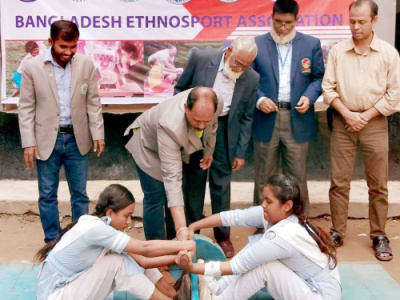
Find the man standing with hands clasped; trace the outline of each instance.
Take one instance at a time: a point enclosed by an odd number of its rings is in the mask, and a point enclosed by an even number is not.
[[[317,128],[315,114],[313,105],[321,93],[321,83],[324,72],[324,66],[320,41],[316,38],[308,36],[296,31],[296,25],[299,6],[295,0],[277,0],[274,4],[273,8],[271,32],[255,38],[259,52],[253,64],[254,69],[260,74],[260,83],[257,95],[258,99],[254,116],[253,129],[255,174],[254,205],[260,205],[263,200],[263,189],[269,177],[278,173],[280,165],[283,173],[291,175],[297,178],[301,184],[301,190],[305,216],[309,210],[308,192],[306,178],[307,157],[309,141],[316,137]]]
[[[333,244],[337,247],[342,246],[345,234],[348,211],[350,184],[357,152],[359,147],[363,157],[365,169],[365,174],[369,191],[369,207],[370,235],[377,260],[389,261],[393,257],[385,231],[385,227],[388,210],[388,129],[387,116],[399,111],[400,89],[400,63],[399,56],[395,48],[378,38],[373,30],[378,20],[378,6],[373,0],[359,0],[351,3],[349,10],[350,24],[352,38],[336,44],[329,53],[326,72],[322,85],[325,103],[331,105],[336,111],[333,121],[333,129],[331,137],[331,184],[329,195],[332,220],[331,236]]]
[[[51,48],[43,55],[36,56],[27,62],[22,76],[21,91],[19,103],[19,124],[26,168],[32,168],[36,159],[39,189],[39,208],[42,225],[44,230],[46,243],[56,239],[61,230],[59,218],[57,194],[59,182],[59,171],[63,164],[71,195],[72,219],[77,220],[82,214],[87,214],[89,201],[86,191],[86,186],[88,171],[88,153],[93,144],[94,150],[98,157],[103,153],[105,145],[104,138],[104,129],[101,104],[98,92],[94,65],[88,56],[76,54],[79,35],[78,27],[71,21],[60,20],[52,23],[49,41]]]

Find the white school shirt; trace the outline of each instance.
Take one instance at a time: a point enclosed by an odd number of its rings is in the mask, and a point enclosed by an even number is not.
[[[258,235],[259,238],[253,238],[238,254],[234,256],[230,262],[233,274],[238,275],[248,272],[270,261],[278,260],[294,272],[307,283],[310,289],[321,294],[325,300],[334,300],[341,299],[341,286],[337,268],[330,270],[328,263],[328,257],[320,252],[319,248],[315,241],[311,242],[307,241],[303,242],[300,237],[296,242],[299,243],[309,243],[309,245],[302,245],[294,246],[284,239],[284,231],[289,227],[289,231],[293,231],[297,226],[296,233],[306,229],[300,225],[296,216],[292,215],[276,224],[270,224],[264,220],[263,207],[257,206],[242,210],[225,211],[220,213],[223,226],[265,227],[266,231],[263,235]],[[304,249],[313,255],[313,260],[309,259],[304,253]]]

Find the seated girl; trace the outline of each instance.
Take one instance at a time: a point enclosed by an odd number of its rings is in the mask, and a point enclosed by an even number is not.
[[[263,191],[264,200],[261,206],[252,207],[247,209],[222,212],[208,217],[190,225],[189,229],[192,233],[199,229],[220,226],[265,227],[265,233],[250,237],[249,242],[241,251],[228,262],[222,262],[212,261],[205,264],[189,264],[187,268],[189,272],[208,275],[204,276],[207,284],[214,295],[220,295],[219,299],[248,299],[264,286],[274,299],[304,300],[308,299],[341,300],[341,285],[338,271],[336,267],[337,263],[335,252],[329,234],[321,229],[310,224],[304,217],[299,185],[297,180],[289,176],[280,174],[270,177]],[[176,260],[179,264],[179,255]]]
[[[174,263],[178,251],[184,250],[195,253],[195,243],[191,241],[142,241],[131,238],[123,232],[131,222],[131,217],[135,206],[133,194],[126,188],[118,184],[114,184],[109,186],[101,193],[93,215],[84,215],[64,229],[56,240],[45,245],[36,255],[36,259],[43,263],[39,274],[37,292],[37,299],[103,299],[115,289],[128,292],[141,299],[170,299],[176,296],[175,290],[167,283],[158,270],[153,268]]]

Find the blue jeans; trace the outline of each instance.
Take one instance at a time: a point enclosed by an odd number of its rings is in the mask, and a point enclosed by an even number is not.
[[[135,162],[136,169],[138,173],[142,190],[144,194],[143,207],[143,223],[146,240],[161,239],[166,239],[165,218],[165,214],[169,211],[166,194],[163,182],[153,178],[138,167]],[[167,224],[167,231],[170,226],[172,224]]]
[[[37,164],[39,191],[39,208],[41,220],[45,236],[46,243],[57,238],[61,230],[59,219],[58,203],[57,194],[59,183],[59,170],[63,164],[71,196],[72,220],[76,220],[82,215],[88,213],[88,209],[89,199],[86,193],[86,186],[88,171],[88,154],[82,156],[79,151],[76,142],[74,134],[59,133],[57,137],[56,143],[52,153],[46,161],[41,160],[37,160]]]

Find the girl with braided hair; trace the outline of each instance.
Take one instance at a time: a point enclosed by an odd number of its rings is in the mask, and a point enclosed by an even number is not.
[[[190,273],[205,274],[204,278],[212,293],[222,299],[236,300],[249,298],[259,290],[265,287],[274,299],[307,300],[341,300],[341,285],[337,265],[336,253],[328,233],[310,224],[304,217],[299,183],[295,178],[287,175],[278,174],[270,177],[263,191],[264,200],[261,206],[256,206],[243,210],[224,211],[191,224],[189,228],[191,234],[203,228],[224,226],[264,227],[265,233],[249,237],[249,243],[236,255],[228,262],[218,262],[212,261],[205,264],[190,263],[186,268]],[[178,254],[177,263],[180,263]]]
[[[131,216],[134,210],[135,204],[133,195],[127,188],[118,184],[112,184],[101,193],[93,215],[84,215],[64,229],[56,240],[50,242],[37,252],[35,259],[43,263],[39,274],[37,292],[37,299],[61,299],[103,299],[115,289],[129,292],[140,299],[170,299],[176,296],[176,292],[167,282],[156,268],[162,266],[174,263],[177,253],[182,250],[188,251],[191,253],[195,251],[195,243],[191,241],[142,241],[131,238],[123,232],[131,222]]]

